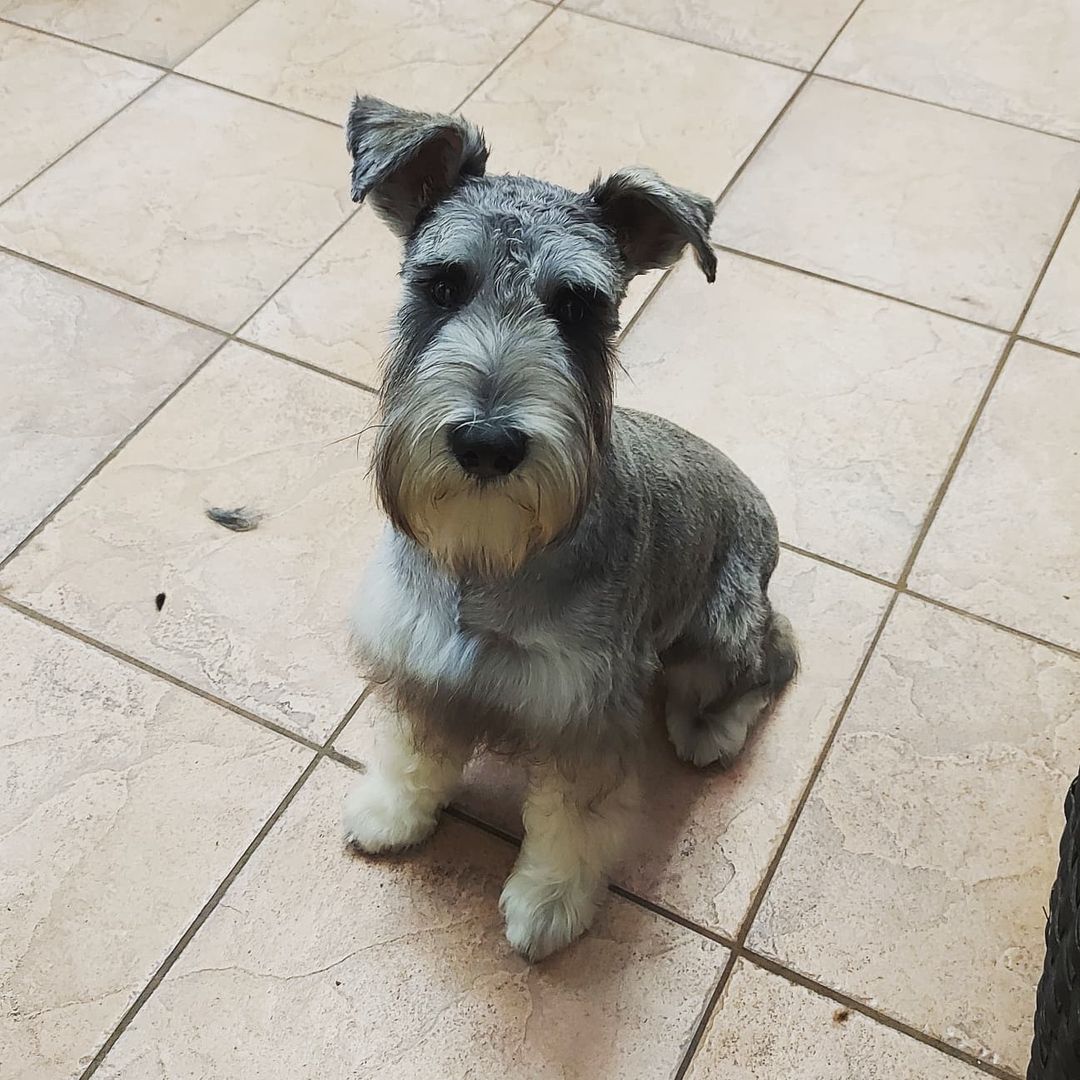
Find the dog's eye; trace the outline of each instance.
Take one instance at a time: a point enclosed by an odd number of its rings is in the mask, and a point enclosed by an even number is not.
[[[586,320],[590,313],[590,306],[585,297],[575,290],[570,288],[564,288],[559,291],[552,302],[550,310],[554,318],[561,324],[565,326],[572,326],[580,324]]]
[[[440,278],[433,281],[430,285],[430,293],[433,300],[441,307],[448,307],[453,304],[455,297],[455,289],[453,284],[448,279]]]
[[[452,308],[460,305],[465,297],[465,279],[459,268],[453,267],[448,267],[435,274],[427,281],[427,290],[434,303],[442,308]]]

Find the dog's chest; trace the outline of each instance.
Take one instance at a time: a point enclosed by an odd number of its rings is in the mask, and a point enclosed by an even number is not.
[[[437,691],[473,694],[490,704],[536,719],[589,709],[601,697],[608,670],[583,638],[581,621],[569,610],[539,604],[526,592],[451,583],[443,576],[387,559],[385,551],[374,559],[354,610],[354,628],[363,651],[392,677],[418,682]]]

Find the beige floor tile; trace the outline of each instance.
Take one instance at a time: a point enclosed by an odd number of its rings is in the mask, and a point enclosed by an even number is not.
[[[379,361],[389,340],[389,331],[400,294],[400,242],[369,208],[364,208],[338,234],[239,331],[243,338],[268,348],[282,352],[372,387],[379,385]],[[620,310],[624,327],[657,286],[663,271],[653,271],[634,279]]]
[[[235,343],[222,350],[0,574],[0,590],[81,630],[270,719],[321,741],[359,693],[360,681],[348,653],[347,606],[380,523],[371,505],[366,444],[358,450],[355,440],[336,441],[362,428],[374,402],[369,394]],[[242,505],[264,515],[255,531],[234,533],[208,520],[205,509]],[[155,596],[165,592],[164,609],[156,611]]]
[[[635,837],[635,847],[617,876],[618,883],[711,929],[734,937],[759,885],[889,599],[885,588],[799,556],[784,554],[771,591],[777,607],[791,619],[801,640],[802,668],[798,684],[756,736],[743,759],[730,771],[700,770],[679,763],[658,723],[650,730],[645,807],[650,826]],[[520,834],[520,802],[524,784],[520,768],[500,760],[481,759],[472,767],[458,806],[513,834]],[[365,762],[388,714],[374,697],[363,705],[336,743],[340,752]]]
[[[186,61],[179,71],[342,124],[354,93],[372,94],[411,108],[452,111],[548,12],[544,5],[527,0],[467,0],[447,6],[424,0],[311,0],[299,6],[289,0],[262,0]]]
[[[981,1072],[851,1010],[841,1010],[836,1003],[740,959],[723,994],[686,1078],[690,1080],[981,1080]]]
[[[41,29],[166,66],[175,64],[245,8],[252,0],[77,0],[0,0],[0,16]]]
[[[236,328],[339,223],[351,205],[347,191],[347,162],[339,133],[330,127],[225,92],[173,77],[165,80],[0,208],[0,243],[176,311],[226,329]]]
[[[130,431],[221,341],[216,335],[17,258],[0,254],[0,475],[4,511],[0,515],[0,559],[4,556]]]
[[[378,385],[380,359],[385,347],[400,293],[401,242],[366,205],[300,272],[266,303],[240,331],[241,337],[374,387]]]
[[[0,24],[0,142],[4,147],[0,162],[0,199],[8,196],[161,76],[154,68],[6,24]]]
[[[1003,347],[1003,335],[742,257],[720,254],[717,281],[710,287],[689,263],[673,274],[627,337],[622,350],[621,403],[663,414],[721,447],[762,488],[776,512],[782,537],[798,546],[893,580],[897,577]]]
[[[857,0],[736,0],[721,5],[705,0],[681,0],[675,3],[661,4],[651,0],[566,0],[565,7],[707,45],[806,69],[812,67],[855,6]]]
[[[1022,326],[1022,332],[1041,341],[1080,353],[1080,213],[1075,213],[1061,241]]]
[[[1080,135],[1080,7],[1075,0],[955,0],[947,5],[929,0],[866,0],[819,68],[820,72],[1071,137]]]
[[[0,1059],[6,1080],[41,1080],[78,1076],[312,756],[286,739],[0,606],[0,702],[0,790],[5,791],[0,816],[0,1001]]]
[[[1056,867],[1063,799],[1076,769],[1076,749],[1080,742],[1080,662],[1009,634],[903,596],[872,659],[750,935],[749,946],[983,1058],[1020,1071],[1027,1065],[1035,987],[1043,960],[1043,913]]]
[[[721,206],[713,235],[722,243],[969,318],[1012,329],[1080,183],[1080,144],[856,87],[815,79],[803,92]]]
[[[520,172],[581,189],[600,173],[631,165],[648,165],[672,181],[715,198],[800,82],[798,73],[560,10],[547,20],[469,101],[463,113],[486,130],[492,151],[489,167],[493,172]]]
[[[99,1074],[103,1078],[182,1078],[234,1076],[257,1080],[312,1074],[328,1080],[373,1076],[410,1080],[422,1076],[484,1080],[522,1075],[522,1062],[535,1080],[667,1076],[672,1073],[725,958],[724,949],[613,897],[586,938],[565,953],[532,968],[512,954],[503,939],[496,901],[514,851],[478,831],[449,820],[426,847],[406,857],[368,860],[344,852],[339,831],[340,798],[353,777],[346,769],[326,762],[314,774],[167,978],[114,1048]]]
[[[1080,398],[1080,359],[1020,342],[1014,348],[930,530],[912,576],[912,587],[962,608],[1080,650],[1080,431],[1075,407]]]

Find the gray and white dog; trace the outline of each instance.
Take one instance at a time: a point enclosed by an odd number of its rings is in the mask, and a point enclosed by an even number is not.
[[[790,625],[771,609],[766,590],[779,553],[775,520],[762,495],[731,461],[711,446],[659,417],[612,407],[618,305],[635,274],[672,264],[689,243],[710,282],[717,265],[708,241],[713,205],[643,169],[620,170],[580,193],[524,176],[487,176],[483,134],[461,118],[414,113],[371,98],[357,98],[346,121],[354,200],[368,200],[404,242],[403,296],[384,370],[374,464],[378,493],[389,522],[355,605],[354,630],[361,653],[399,720],[345,802],[347,841],[368,854],[400,849],[426,839],[478,746],[519,756],[530,766],[522,849],[500,899],[511,946],[536,961],[584,932],[635,818],[647,694],[658,672],[664,677],[667,729],[679,757],[699,765],[732,761],[754,723],[793,678],[797,661]]]

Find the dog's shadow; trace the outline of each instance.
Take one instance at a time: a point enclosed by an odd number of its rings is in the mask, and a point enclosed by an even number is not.
[[[513,852],[498,856],[502,841],[484,837],[453,820],[464,817],[515,844],[522,835],[521,813],[527,782],[524,764],[494,755],[481,755],[468,769],[463,788],[432,846],[386,859],[407,877],[410,896],[427,896],[433,910],[459,910],[467,893],[492,917],[479,919],[475,958],[483,956],[514,979],[536,1009],[557,1015],[557,1023],[528,1024],[526,1055],[556,1065],[566,1075],[607,1075],[621,1057],[619,1046],[598,1046],[598,1029],[609,1030],[602,1017],[610,1011],[622,1018],[610,1037],[622,1040],[639,1021],[645,1022],[665,992],[661,985],[642,992],[641,979],[664,981],[661,970],[653,970],[650,959],[684,943],[698,966],[704,995],[713,985],[726,956],[719,947],[713,951],[681,923],[727,938],[738,932],[725,916],[742,917],[744,885],[736,881],[735,898],[727,895],[739,872],[729,851],[728,828],[734,823],[740,849],[746,843],[741,816],[752,803],[749,778],[758,740],[753,734],[742,757],[731,770],[694,768],[679,761],[667,737],[661,714],[662,692],[654,693],[645,740],[642,809],[625,858],[614,876],[613,889],[590,932],[560,953],[532,966],[509,953],[494,906],[502,880],[491,859],[508,871]],[[504,987],[480,981],[468,992],[476,1007],[502,1012]],[[435,978],[455,978],[453,956],[432,956]],[[680,1001],[690,1016],[699,1007]],[[472,859],[462,847],[478,849]]]

